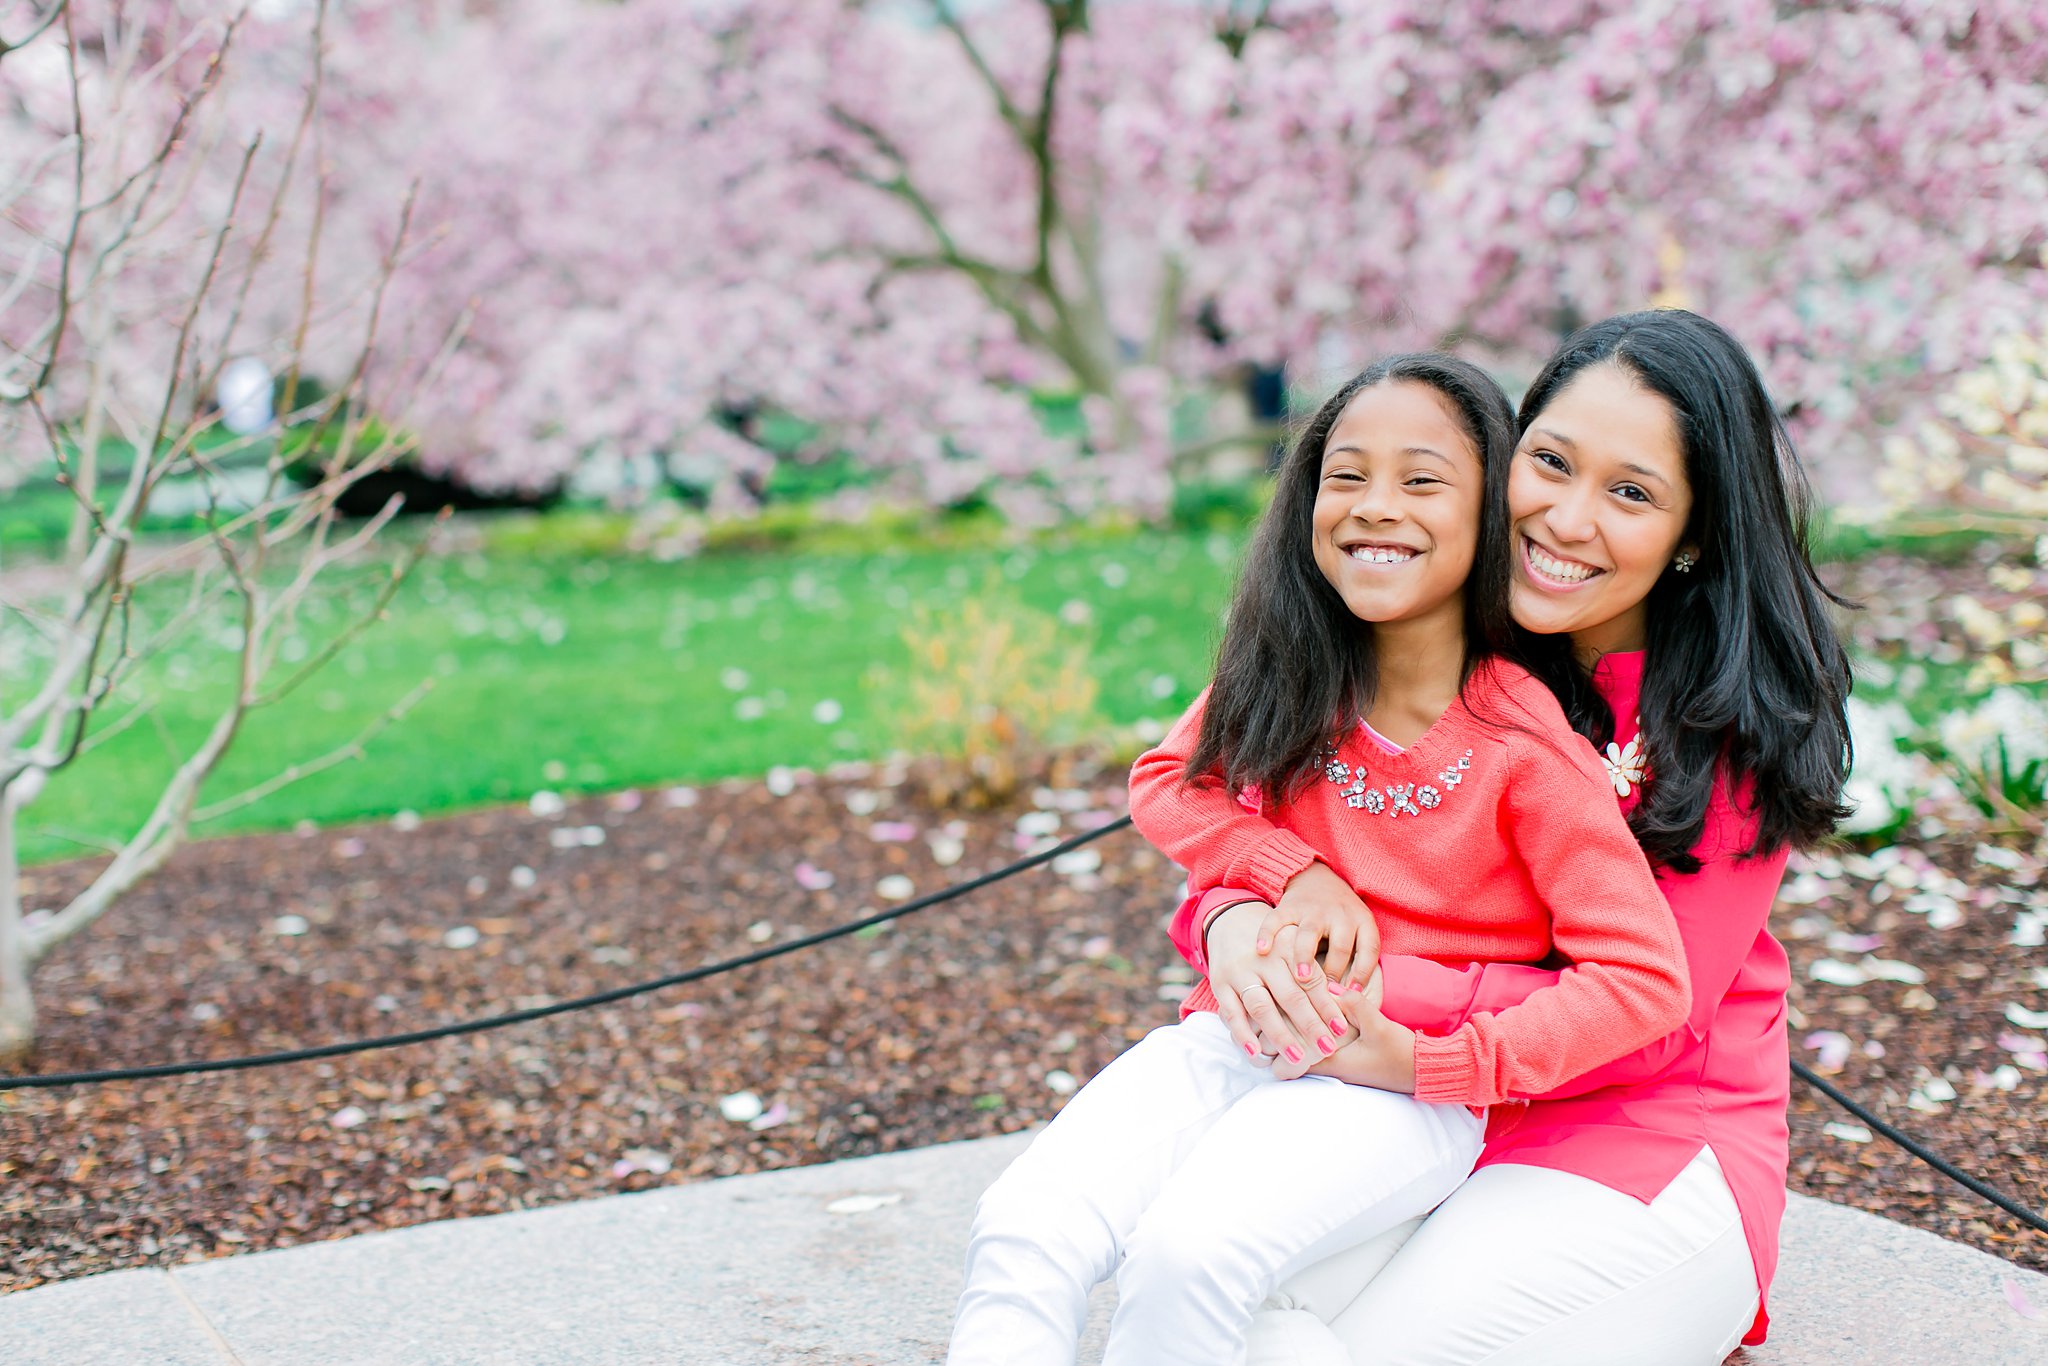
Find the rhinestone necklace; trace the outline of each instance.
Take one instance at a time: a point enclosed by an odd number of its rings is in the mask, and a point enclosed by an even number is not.
[[[1447,793],[1457,787],[1470,767],[1473,751],[1468,748],[1457,760],[1435,775],[1436,784],[1399,783],[1377,788],[1366,787],[1367,770],[1362,764],[1355,769],[1337,757],[1335,751],[1326,752],[1320,761],[1326,780],[1337,786],[1349,807],[1373,815],[1386,814],[1391,820],[1403,814],[1417,816],[1440,805]]]

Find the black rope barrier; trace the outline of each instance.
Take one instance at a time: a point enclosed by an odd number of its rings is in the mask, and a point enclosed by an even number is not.
[[[1793,1058],[1790,1065],[1795,1074],[1874,1130],[1942,1174],[2004,1210],[2038,1232],[2048,1233],[2048,1219],[2011,1199],[1995,1188],[1953,1165],[1865,1108],[1827,1081],[1801,1060]]]
[[[355,1054],[483,1032],[609,1004],[733,971],[889,922],[951,900],[1053,860],[1074,849],[1132,825],[1127,814],[1097,828],[1083,832],[1011,864],[864,918],[735,957],[638,983],[526,1009],[402,1033],[254,1055],[82,1072],[0,1077],[0,1090],[44,1088],[183,1076],[257,1068]],[[2048,1219],[1952,1164],[1859,1104],[1795,1057],[1789,1061],[1793,1073],[1912,1156],[2033,1228],[2048,1235]]]
[[[1057,858],[1063,854],[1132,824],[1127,814],[1096,829],[1082,832],[1024,859],[874,915],[728,959],[646,981],[526,1009],[409,1032],[255,1055],[83,1072],[0,1077],[0,1092],[18,1088],[47,1088],[242,1070],[367,1052],[491,1030],[608,1004],[746,967],[879,925],[964,895]]]

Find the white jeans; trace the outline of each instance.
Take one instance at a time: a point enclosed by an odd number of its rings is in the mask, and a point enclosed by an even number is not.
[[[1252,1312],[1286,1275],[1431,1209],[1467,1176],[1480,1151],[1484,1122],[1466,1109],[1313,1076],[1280,1083],[1250,1061],[1215,1015],[1204,1013],[1152,1032],[1090,1082],[983,1195],[977,1207],[948,1362],[954,1365],[1073,1363],[1092,1286],[1115,1272],[1119,1297],[1104,1362],[1233,1366],[1242,1361]]]
[[[1532,1166],[1500,1164],[1479,1170],[1425,1220],[1414,1220],[1304,1271],[1279,1288],[1256,1316],[1247,1340],[1250,1366],[1712,1366],[1735,1349],[1757,1310],[1757,1286],[1737,1209],[1711,1149],[1706,1149],[1649,1205],[1581,1176]]]

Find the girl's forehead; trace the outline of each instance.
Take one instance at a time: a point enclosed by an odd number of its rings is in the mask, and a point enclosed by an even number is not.
[[[1388,381],[1365,388],[1353,396],[1341,411],[1324,446],[1324,458],[1343,453],[1368,454],[1399,451],[1413,446],[1434,449],[1447,456],[1477,458],[1477,453],[1452,400],[1433,386],[1412,381]]]

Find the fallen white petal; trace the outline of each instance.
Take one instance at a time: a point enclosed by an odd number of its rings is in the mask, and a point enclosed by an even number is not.
[[[2003,1016],[2011,1023],[2025,1029],[2048,1029],[2048,1011],[2031,1010],[2016,1003],[2008,1003]]]
[[[1882,980],[1917,985],[1924,984],[1926,977],[1925,972],[1910,963],[1867,956],[1858,964],[1871,980]]]
[[[1832,1121],[1823,1126],[1824,1132],[1841,1140],[1854,1143],[1867,1143],[1872,1141],[1873,1135],[1869,1129],[1861,1125]]]
[[[903,1197],[900,1193],[861,1195],[844,1197],[826,1205],[826,1212],[837,1214],[859,1214],[890,1206],[900,1202]]]
[[[451,928],[444,933],[442,941],[445,948],[460,950],[474,947],[480,940],[480,933],[474,926],[460,925]]]
[[[736,1123],[748,1123],[760,1116],[764,1110],[763,1104],[757,1095],[750,1091],[741,1091],[722,1098],[719,1103],[720,1112],[726,1120]]]
[[[1045,1083],[1056,1095],[1071,1095],[1078,1087],[1079,1083],[1073,1075],[1063,1069],[1055,1069],[1046,1074]]]
[[[1869,980],[1868,974],[1859,966],[1832,959],[1824,958],[1815,960],[1809,967],[1808,974],[1810,980],[1838,986],[1858,986]]]
[[[785,1103],[778,1100],[760,1115],[748,1122],[748,1127],[755,1131],[767,1130],[783,1123],[789,1118],[790,1112]]]

